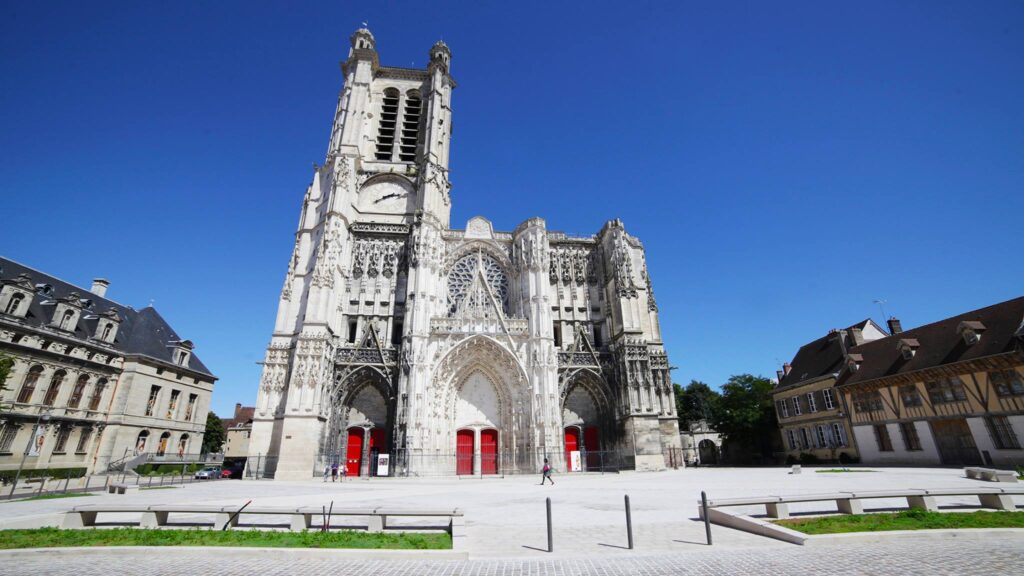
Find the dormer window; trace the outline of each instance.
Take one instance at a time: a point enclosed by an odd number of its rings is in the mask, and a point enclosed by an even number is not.
[[[847,360],[847,366],[848,370],[852,373],[858,371],[863,361],[863,356],[860,354],[849,354]]]
[[[904,360],[910,360],[915,356],[916,352],[920,345],[917,339],[900,339],[897,344],[897,348]]]
[[[187,366],[189,362],[192,350],[194,346],[192,342],[188,340],[177,342],[173,342],[169,345],[172,347],[172,361],[176,364],[182,366]]]
[[[58,328],[62,330],[70,330],[73,325],[72,324],[75,315],[74,311],[70,310],[65,310],[61,317]]]
[[[970,346],[978,342],[982,334],[986,328],[982,322],[978,321],[961,321],[957,328],[958,333],[964,341],[965,345]]]
[[[30,278],[26,274],[22,274],[12,280],[5,281],[0,292],[0,310],[5,314],[18,317],[25,317],[28,311],[34,288]]]
[[[4,313],[10,315],[20,315],[18,314],[25,299],[25,295],[20,292],[14,292],[9,299],[5,308]]]

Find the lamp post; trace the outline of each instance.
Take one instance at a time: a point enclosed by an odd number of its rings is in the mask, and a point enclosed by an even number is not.
[[[28,442],[24,451],[11,490],[9,494],[9,498],[13,497],[14,492],[18,482],[26,460],[28,455],[32,448],[33,442],[35,442],[37,432],[39,427],[42,422],[48,422],[50,419],[50,415],[48,411],[42,411],[37,418]]]

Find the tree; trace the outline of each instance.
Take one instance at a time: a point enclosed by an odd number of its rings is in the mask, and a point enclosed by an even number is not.
[[[744,374],[731,377],[727,383],[722,386],[722,394],[717,408],[712,415],[713,428],[723,436],[729,455],[739,463],[758,463],[772,460],[773,441],[777,435],[777,422],[771,394],[774,386],[771,380],[763,377]]]
[[[226,433],[222,420],[212,412],[208,412],[205,431],[202,444],[202,453],[215,453],[220,452],[226,438]]]
[[[717,410],[721,395],[707,384],[696,380],[692,380],[685,388],[678,384],[674,385],[676,405],[681,430],[688,430],[690,424],[703,420],[712,421],[712,414]]]
[[[13,368],[14,362],[13,358],[3,354],[0,354],[0,396],[2,396],[2,392],[8,389],[6,385],[7,379],[8,379]],[[0,410],[7,408],[4,404],[0,402]]]

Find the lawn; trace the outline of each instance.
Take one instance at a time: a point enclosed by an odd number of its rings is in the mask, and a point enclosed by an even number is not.
[[[867,532],[901,530],[975,528],[1024,528],[1024,512],[992,511],[962,512],[930,512],[915,509],[893,513],[885,513],[831,516],[811,518],[776,520],[776,524],[811,535],[856,532]]]
[[[201,529],[181,530],[126,528],[69,530],[55,528],[0,530],[0,549],[58,547],[123,546],[222,546],[245,547],[394,549],[451,549],[451,537],[446,533],[371,533],[359,531],[339,530],[325,533],[320,531],[280,532],[249,530],[222,531]]]
[[[816,473],[861,473],[876,472],[875,470],[863,469],[824,469],[822,470],[816,470]]]
[[[89,496],[95,496],[95,494],[89,493],[55,493],[53,494],[45,494],[19,500],[17,501],[23,501],[46,500],[67,498]]]

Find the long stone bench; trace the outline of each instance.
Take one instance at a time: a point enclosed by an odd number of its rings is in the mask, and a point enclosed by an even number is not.
[[[1017,472],[1009,470],[1001,470],[978,467],[968,467],[964,469],[966,477],[973,479],[979,479],[987,481],[1002,482],[1010,482],[1014,483],[1018,482]]]
[[[314,516],[323,516],[323,509],[315,507],[283,508],[279,507],[247,507],[238,514],[238,506],[199,505],[103,506],[99,505],[76,506],[64,514],[63,528],[79,528],[95,526],[98,515],[112,513],[141,513],[140,527],[152,528],[166,526],[170,514],[215,514],[214,527],[219,528],[226,524],[230,527],[237,526],[242,515],[256,516],[261,515],[284,515],[290,518],[289,528],[296,531],[310,529]],[[330,517],[368,517],[367,531],[372,532],[383,532],[387,527],[387,517],[430,517],[447,518],[446,530],[455,538],[464,536],[464,515],[459,509],[409,510],[387,508],[367,509],[333,509]]]
[[[112,483],[107,485],[107,492],[110,494],[126,494],[130,492],[135,492],[139,490],[139,485],[132,485],[121,483]]]
[[[1003,510],[1016,510],[1012,495],[1024,495],[1024,488],[1008,487],[1006,488],[972,488],[885,490],[810,494],[787,496],[774,496],[712,500],[707,503],[709,508],[763,505],[769,517],[779,519],[789,517],[789,504],[803,502],[819,502],[834,501],[839,512],[847,514],[863,514],[863,500],[873,499],[906,498],[908,507],[933,511],[938,509],[934,499],[939,496],[978,496],[981,506]],[[703,508],[698,504],[698,514],[703,520]]]

